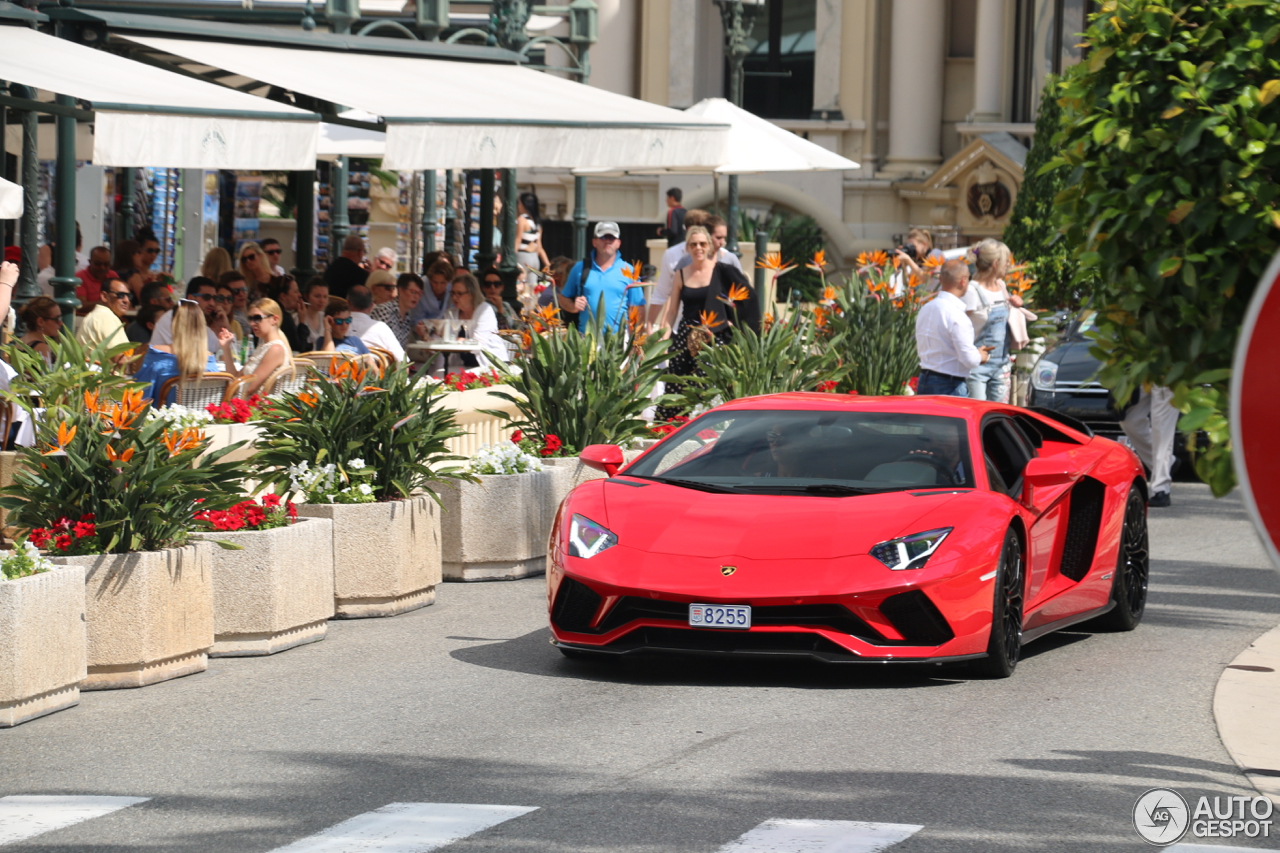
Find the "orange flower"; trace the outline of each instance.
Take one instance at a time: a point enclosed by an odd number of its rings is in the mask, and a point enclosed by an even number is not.
[[[728,294],[729,298],[735,302],[746,301],[750,296],[750,291],[745,287],[739,284],[735,284],[730,287]]]
[[[296,395],[298,400],[308,406],[313,408],[317,405],[319,398],[318,394],[311,392],[301,392]]]
[[[640,306],[630,306],[628,313],[628,330],[634,332],[639,327],[643,319],[642,311]]]
[[[108,444],[105,449],[106,455],[109,461],[114,462],[118,461],[124,463],[129,462],[135,453],[135,449],[131,447],[126,449],[121,453],[117,454],[115,450]]]
[[[633,265],[629,265],[623,264],[622,269],[623,274],[629,281],[639,283],[642,279],[641,275],[643,266],[642,261],[635,261]]]
[[[814,309],[815,324],[820,328],[822,328],[826,326],[828,322],[828,314],[827,310],[820,306]]]
[[[885,266],[889,261],[888,253],[882,250],[878,250],[873,252],[870,258],[870,264],[877,266]]]
[[[776,271],[779,276],[796,267],[794,264],[788,264],[783,262],[780,251],[773,253],[767,253],[764,257],[757,260],[757,268]]]
[[[143,389],[136,389],[134,390],[127,390],[124,392],[121,405],[131,414],[136,415],[140,414],[147,408],[147,402],[143,397]]]
[[[329,365],[329,374],[332,379],[340,379],[348,374],[350,362],[336,356],[332,356]]]
[[[109,410],[99,409],[98,413],[107,428],[101,434],[118,436],[122,431],[130,429],[140,413],[131,411],[123,404],[114,402]]]
[[[50,449],[42,454],[46,456],[55,455],[65,455],[65,451],[67,447],[75,437],[77,432],[77,426],[68,426],[66,422],[62,421],[59,426],[56,442]]]
[[[522,348],[527,350],[532,347],[532,335],[526,331],[521,333]],[[540,329],[535,329],[535,331],[540,331]]]
[[[837,296],[837,291],[835,287],[831,286],[825,286],[821,302],[825,304],[834,304]]]
[[[932,272],[941,268],[946,261],[943,257],[936,255],[930,255],[925,259],[921,265],[923,269],[927,270]]]
[[[823,272],[826,264],[825,257],[825,249],[818,249],[815,253],[811,261],[805,265],[808,268],[819,272]]]
[[[902,262],[902,257],[896,254],[893,257],[891,262],[894,269],[897,270],[900,266]]]
[[[195,428],[186,428],[181,433],[165,430],[162,439],[171,457],[191,449],[196,449],[205,437],[203,432]]]
[[[534,314],[535,322],[540,321],[553,329],[561,323],[557,308],[552,304],[548,304],[538,309]],[[534,330],[540,332],[543,330],[539,328]]]
[[[718,319],[714,313],[703,310],[699,312],[700,321],[702,326],[708,329],[713,329],[724,322]]]
[[[96,414],[98,410],[98,391],[85,391],[83,395],[84,403],[86,410],[91,414]]]

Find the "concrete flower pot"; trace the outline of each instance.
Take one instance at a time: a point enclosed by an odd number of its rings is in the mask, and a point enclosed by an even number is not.
[[[256,453],[256,443],[260,435],[260,428],[254,424],[210,424],[203,427],[204,432],[211,442],[206,454],[215,451],[237,442],[247,442],[247,444],[224,457],[224,461],[241,461],[249,458]]]
[[[429,496],[416,496],[406,500],[358,504],[305,504],[298,506],[299,516],[330,519],[333,524],[332,550],[336,618],[364,618],[392,616],[433,604],[437,585],[441,580],[441,521],[439,506]]]
[[[301,518],[292,525],[267,530],[230,532],[216,531],[201,534],[201,538],[224,541],[241,546],[242,550],[214,549],[212,562],[213,586],[214,641],[210,657],[264,656],[325,639],[328,620],[334,615],[333,522],[325,518]]]
[[[17,451],[2,451],[0,455],[0,489],[13,485],[15,472],[20,464]],[[0,529],[7,528],[7,522],[8,510],[0,508]]]
[[[50,558],[55,564],[84,567],[87,632],[87,676],[81,684],[82,691],[139,687],[207,670],[208,652],[214,641],[213,622],[212,542],[197,541],[183,547],[150,552]]]
[[[552,519],[560,504],[574,488],[586,481],[606,478],[604,472],[587,467],[576,457],[548,458],[542,460],[544,467],[554,476],[554,482],[546,504],[548,517]]]
[[[507,385],[495,385],[488,388],[482,388],[443,394],[440,407],[454,411],[456,423],[465,433],[447,440],[446,445],[452,454],[471,457],[485,444],[491,445],[509,441],[515,429],[506,421],[480,410],[505,412],[513,418],[518,416],[518,411],[514,403],[492,395],[492,391],[501,391],[515,395],[517,390]]]
[[[82,566],[63,566],[50,571],[12,581],[0,580],[0,727],[10,727],[79,704],[80,684],[86,674],[85,572]]]
[[[480,483],[454,482],[441,488],[442,513],[443,579],[449,581],[511,580],[544,573],[547,543],[552,514],[547,512],[554,491],[557,475],[550,471],[506,475],[479,475]]]

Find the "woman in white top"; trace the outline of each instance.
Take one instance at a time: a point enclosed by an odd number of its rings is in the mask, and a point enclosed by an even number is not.
[[[1009,267],[1011,252],[1003,242],[990,238],[980,242],[975,248],[975,275],[970,281],[963,300],[966,312],[975,328],[975,347],[994,346],[987,361],[971,371],[966,382],[971,398],[1008,403],[1010,348],[1008,321],[1011,309],[1022,306],[1022,299],[1009,293],[1003,278]]]
[[[509,350],[505,342],[498,334],[498,324],[494,308],[485,301],[477,281],[471,273],[464,270],[456,274],[451,284],[451,304],[445,316],[446,326],[453,324],[459,328],[458,337],[474,339],[482,348],[482,352],[476,353],[451,354],[446,366],[451,370],[459,368],[476,367],[487,370],[494,361],[507,362]]]
[[[248,377],[248,381],[241,386],[241,396],[249,396],[257,392],[274,371],[281,367],[292,363],[292,352],[280,328],[284,313],[276,301],[264,298],[254,301],[249,307],[248,316],[251,332],[260,343],[251,354],[243,367],[237,371],[229,352],[224,346],[224,358],[230,372],[240,377]]]
[[[549,267],[549,261],[542,244],[538,199],[532,191],[519,195],[517,206],[518,214],[516,230],[517,261],[527,269],[525,279],[530,295],[537,280],[536,272]]]

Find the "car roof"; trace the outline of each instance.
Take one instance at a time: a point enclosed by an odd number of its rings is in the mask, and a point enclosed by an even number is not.
[[[1008,411],[1010,407],[1004,404],[958,397],[942,396],[871,396],[815,392],[789,392],[776,394],[742,398],[717,407],[715,411],[746,409],[751,410],[815,410],[895,412],[953,417],[978,418],[993,410]]]

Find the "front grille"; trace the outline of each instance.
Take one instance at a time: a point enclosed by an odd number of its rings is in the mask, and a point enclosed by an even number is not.
[[[823,627],[877,643],[885,642],[882,636],[841,604],[815,604],[809,605],[752,606],[752,626],[770,626]],[[689,603],[649,599],[629,596],[621,598],[600,623],[598,632],[605,633],[640,619],[655,619],[672,620],[687,623]]]
[[[846,658],[852,657],[847,650],[815,633],[723,631],[669,628],[644,627],[628,634],[611,644],[612,648],[647,648],[663,650],[736,653],[813,653],[838,656]]]
[[[1094,559],[1102,516],[1105,487],[1103,483],[1091,477],[1083,477],[1071,490],[1068,510],[1069,514],[1060,569],[1062,575],[1074,581],[1080,581],[1085,577]]]
[[[552,610],[552,621],[562,630],[581,633],[593,631],[590,626],[602,600],[600,595],[584,584],[566,576],[561,582]]]
[[[886,598],[880,605],[880,610],[909,645],[936,646],[954,639],[954,633],[943,615],[922,590],[912,590]]]

